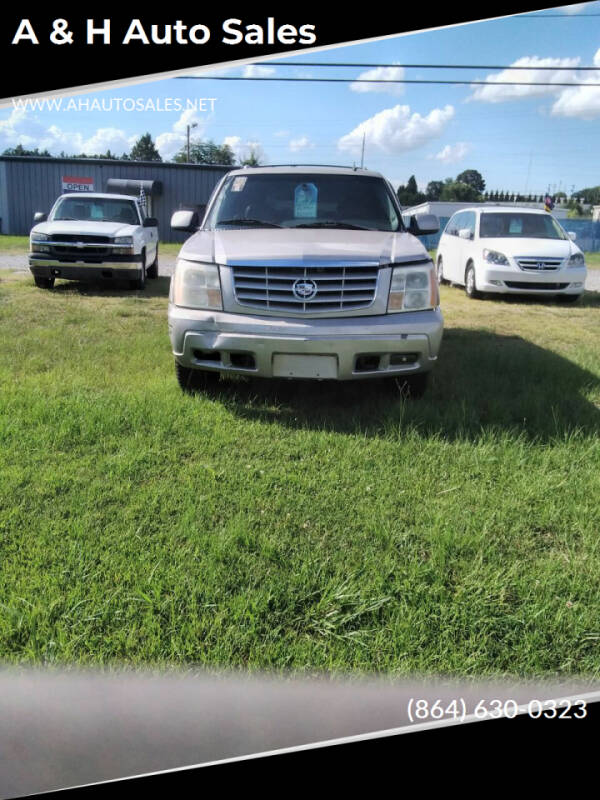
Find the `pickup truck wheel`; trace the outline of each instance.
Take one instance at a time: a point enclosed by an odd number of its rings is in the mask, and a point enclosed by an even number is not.
[[[153,263],[147,268],[146,273],[147,278],[152,279],[158,279],[158,247],[157,247],[155,259]]]
[[[145,258],[145,250],[142,251],[141,270],[141,274],[139,278],[130,281],[130,288],[137,290],[142,290],[145,288],[147,269],[146,271]]]
[[[181,389],[187,393],[192,393],[210,389],[218,383],[220,377],[220,373],[203,370],[187,368],[175,361],[175,370],[178,383]]]
[[[479,299],[482,297],[482,293],[476,288],[475,269],[473,263],[468,263],[465,274],[465,294],[471,299]]]
[[[34,276],[34,281],[36,286],[40,288],[47,289],[52,289],[54,285],[55,281],[55,277],[42,277]]]

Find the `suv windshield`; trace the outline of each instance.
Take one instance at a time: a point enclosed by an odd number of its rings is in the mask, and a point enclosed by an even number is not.
[[[63,220],[75,220],[99,222],[121,222],[125,224],[138,225],[139,221],[134,202],[126,199],[97,198],[83,197],[67,197],[58,202],[52,217],[52,221]]]
[[[403,230],[386,182],[382,178],[354,174],[306,173],[295,172],[254,174],[249,170],[248,174],[231,176],[224,182],[206,224],[207,228],[246,227],[293,227],[362,229],[388,231]]]
[[[555,239],[567,239],[568,237],[557,222],[550,214],[510,213],[487,213],[481,213],[480,224],[480,238],[532,238]]]

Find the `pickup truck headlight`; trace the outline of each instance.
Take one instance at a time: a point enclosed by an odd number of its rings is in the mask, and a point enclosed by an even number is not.
[[[30,241],[33,243],[34,242],[43,242],[48,241],[50,240],[50,236],[46,234],[42,233],[32,233],[30,237]]]
[[[437,281],[433,269],[433,265],[431,262],[429,266],[417,268],[407,267],[393,267],[388,304],[388,312],[411,311],[431,309],[439,305],[439,294]]]
[[[30,252],[43,252],[47,253],[50,252],[50,247],[44,243],[50,241],[50,236],[46,234],[42,233],[32,233],[30,236]]]
[[[173,282],[173,300],[175,305],[190,308],[210,310],[222,310],[222,300],[220,284],[219,269],[216,264],[208,264],[180,259],[177,262]]]
[[[129,236],[122,236],[120,237],[115,237],[114,242],[115,245],[133,246],[133,237]]]
[[[505,255],[497,251],[487,249],[483,249],[483,257],[486,262],[491,264],[498,265],[508,266],[509,264],[508,260]]]
[[[583,253],[577,252],[570,256],[567,262],[567,267],[581,267],[585,266],[585,261]]]

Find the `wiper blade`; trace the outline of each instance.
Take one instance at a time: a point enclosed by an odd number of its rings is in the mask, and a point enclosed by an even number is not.
[[[217,226],[226,225],[242,225],[266,227],[281,228],[282,226],[271,222],[257,219],[247,218],[234,218],[236,219],[222,220],[217,222]]]
[[[305,223],[293,226],[299,228],[338,228],[358,230],[374,230],[374,229],[342,222],[340,221],[321,221],[323,222]]]

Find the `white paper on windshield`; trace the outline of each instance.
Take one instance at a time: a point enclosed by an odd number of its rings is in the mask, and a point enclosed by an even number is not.
[[[241,192],[244,188],[245,184],[248,178],[244,176],[240,176],[233,179],[231,190],[234,192]]]
[[[304,183],[297,186],[294,193],[294,218],[315,218],[317,214],[318,188],[312,183]]]
[[[516,218],[510,220],[509,230],[509,234],[518,234],[522,233],[523,224],[521,219]]]

